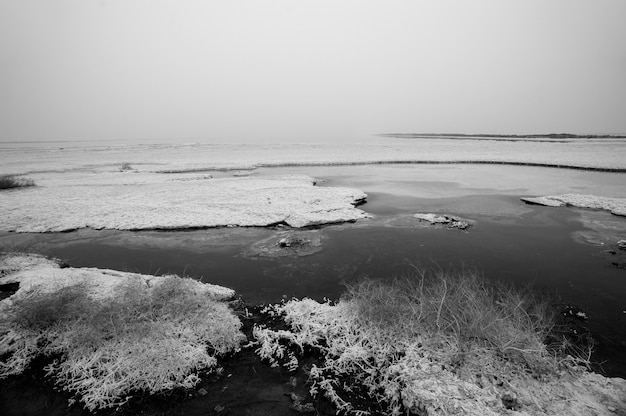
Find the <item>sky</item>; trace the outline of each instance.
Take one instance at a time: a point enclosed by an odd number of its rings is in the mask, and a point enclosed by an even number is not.
[[[224,141],[309,141],[318,138],[335,140],[380,133],[471,133],[516,134],[565,132],[582,134],[626,133],[626,0],[330,0],[0,0],[0,141],[73,140],[194,139]]]

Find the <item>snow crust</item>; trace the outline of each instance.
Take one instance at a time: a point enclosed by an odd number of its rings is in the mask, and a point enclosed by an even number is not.
[[[214,178],[195,175],[134,175],[121,173],[116,174],[70,175],[31,188],[2,193],[0,230],[22,232],[57,232],[82,228],[127,230],[150,229],[173,229],[230,226],[265,226],[282,222],[295,227],[350,221],[369,217],[366,213],[353,205],[366,198],[366,194],[356,189],[314,186],[314,178],[302,175],[290,175],[258,178],[246,177]]]
[[[574,207],[605,210],[610,212],[615,215],[626,216],[626,198],[618,198],[604,197],[592,195],[580,194],[563,194],[565,195],[534,197],[528,197],[520,198],[524,201],[529,203],[553,207],[570,206]]]
[[[59,288],[77,284],[86,284],[90,290],[89,294],[95,299],[105,299],[113,296],[115,288],[127,283],[132,280],[138,280],[149,286],[157,284],[165,278],[165,276],[156,276],[94,268],[61,268],[57,262],[35,254],[11,254],[0,257],[0,284],[19,283],[19,289],[14,295],[2,301],[3,306],[10,304],[12,298],[34,289],[47,292],[51,292]],[[217,285],[199,282],[196,289],[219,300],[227,300],[235,297],[235,290]]]
[[[71,169],[82,170],[96,169],[118,171],[127,163],[133,172],[174,172],[216,170],[248,170],[264,166],[357,164],[401,162],[481,162],[528,164],[626,170],[626,139],[589,140],[581,139],[568,142],[553,141],[547,142],[479,140],[408,139],[371,137],[354,138],[349,142],[316,143],[234,144],[215,143],[95,145],[90,144],[79,146],[71,143],[43,144],[37,146],[0,144],[0,165],[5,174],[22,174],[40,172],[65,172]]]

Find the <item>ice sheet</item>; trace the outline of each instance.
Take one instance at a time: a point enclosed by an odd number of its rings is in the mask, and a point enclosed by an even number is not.
[[[131,230],[148,229],[175,229],[232,226],[265,226],[282,223],[294,227],[351,221],[369,217],[366,213],[353,205],[367,197],[359,190],[347,188],[314,186],[314,179],[303,175],[290,175],[259,178],[249,177],[227,178],[178,178],[174,180],[166,175],[160,175],[161,181],[145,181],[141,174],[136,181],[131,173],[122,180],[117,180],[111,175],[92,175],[83,177],[81,181],[68,180],[66,184],[62,179],[35,187],[3,191],[0,230],[23,232],[57,232],[83,228]]]

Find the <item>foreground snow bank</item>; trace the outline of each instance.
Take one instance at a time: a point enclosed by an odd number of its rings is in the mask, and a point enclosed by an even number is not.
[[[295,227],[351,221],[367,217],[366,213],[354,206],[366,198],[366,194],[356,189],[315,186],[314,179],[303,175],[291,175],[259,178],[249,177],[225,178],[181,178],[174,180],[166,175],[152,175],[152,181],[134,181],[131,173],[122,184],[104,175],[105,180],[66,183],[60,180],[49,184],[3,194],[0,212],[0,231],[47,232],[64,231],[82,228],[131,230],[146,229],[170,229],[233,226],[265,226],[282,223]]]
[[[119,406],[125,403],[133,392],[157,393],[180,387],[191,388],[200,380],[197,374],[199,370],[215,371],[219,368],[217,359],[223,354],[237,350],[245,337],[240,331],[241,323],[224,301],[234,295],[233,290],[175,276],[153,276],[96,269],[61,268],[54,262],[35,255],[14,255],[0,258],[0,284],[19,283],[19,290],[0,303],[0,378],[23,372],[34,358],[41,355],[58,357],[44,368],[60,387],[73,393],[90,410]]]
[[[106,269],[62,267],[59,262],[40,255],[39,254],[8,254],[0,258],[0,284],[19,283],[19,290],[11,297],[2,302],[10,303],[12,299],[19,298],[29,291],[34,290],[50,292],[64,286],[76,284],[84,284],[88,286],[90,295],[98,299],[106,299],[114,296],[118,287],[130,281],[136,281],[149,287],[159,284],[170,277],[139,274]],[[197,282],[195,290],[218,301],[231,300],[235,295],[235,290],[217,285]],[[7,303],[0,303],[1,306]]]
[[[626,216],[626,198],[613,198],[590,195],[572,194],[563,194],[565,195],[554,196],[532,197],[525,197],[520,199],[529,203],[553,207],[570,206],[582,208],[599,209],[608,211],[615,215]]]

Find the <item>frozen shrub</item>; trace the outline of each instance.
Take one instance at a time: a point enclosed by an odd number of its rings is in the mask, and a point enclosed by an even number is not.
[[[410,412],[420,414],[465,414],[473,408],[477,413],[489,408],[492,415],[504,410],[496,392],[503,382],[516,377],[527,378],[553,377],[563,366],[570,366],[571,360],[560,360],[549,351],[544,342],[553,325],[553,316],[546,302],[538,300],[528,291],[518,290],[508,286],[488,283],[476,272],[419,272],[415,276],[390,280],[365,280],[349,286],[347,292],[337,304],[319,303],[310,299],[294,300],[272,307],[270,313],[282,315],[290,330],[275,331],[264,327],[255,327],[254,334],[258,343],[257,354],[275,365],[293,366],[292,354],[301,352],[306,345],[320,352],[324,360],[310,368],[311,394],[323,394],[333,402],[339,411],[352,414],[380,413],[398,415]],[[481,390],[492,383],[497,383],[492,390]]]
[[[170,276],[156,280],[150,285],[139,279],[129,279],[127,283],[117,287],[113,297],[97,300],[90,296],[88,285],[83,283],[43,291],[36,287],[14,299],[1,317],[0,325],[11,334],[13,340],[7,359],[0,363],[0,377],[22,372],[34,357],[42,354],[56,357],[45,369],[60,387],[76,394],[89,410],[118,406],[126,402],[134,392],[158,393],[175,388],[192,388],[199,380],[197,370],[218,370],[217,356],[237,349],[244,337],[240,330],[241,323],[224,302],[217,301],[201,287],[202,282]]]

